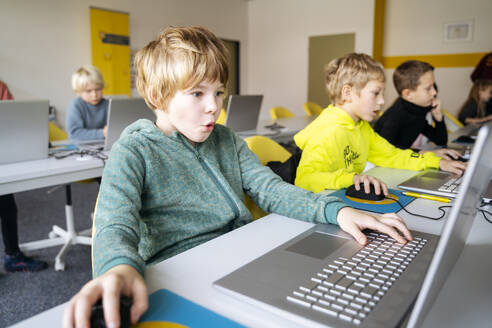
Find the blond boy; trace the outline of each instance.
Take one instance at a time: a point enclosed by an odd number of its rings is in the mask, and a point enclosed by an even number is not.
[[[382,231],[403,243],[412,238],[402,219],[393,214],[376,218],[347,207],[335,198],[311,193],[284,182],[259,162],[258,158],[249,150],[245,142],[226,127],[215,123],[220,113],[228,75],[226,51],[221,41],[207,29],[199,27],[179,27],[165,29],[157,39],[139,51],[135,61],[138,73],[136,87],[156,114],[156,122],[140,120],[129,126],[113,146],[104,171],[94,223],[93,248],[93,265],[95,279],[90,282],[72,299],[65,312],[64,327],[87,324],[90,306],[102,297],[107,326],[119,324],[118,307],[119,294],[124,294],[133,298],[131,313],[132,322],[136,322],[148,306],[147,291],[143,277],[145,267],[170,257],[250,222],[253,218],[244,204],[244,192],[248,195],[264,210],[290,216],[307,221],[339,224],[341,228],[353,235],[361,244],[367,241],[361,229],[369,228]]]
[[[101,73],[97,67],[90,65],[84,65],[75,72],[72,76],[72,89],[78,96],[70,104],[67,110],[66,127],[69,135],[69,139],[84,140],[93,140],[106,138],[106,126],[109,101],[103,98],[104,81]]]
[[[374,185],[377,195],[382,192],[387,196],[387,186],[376,178],[362,173],[367,161],[379,166],[405,169],[420,170],[428,168],[436,168],[461,174],[465,167],[464,163],[442,159],[433,153],[419,154],[409,150],[402,150],[393,146],[373,130],[368,123],[376,118],[384,102],[383,95],[385,80],[383,69],[374,59],[364,54],[353,53],[332,61],[325,67],[325,76],[326,88],[332,104],[311,124],[294,136],[297,146],[303,150],[295,181],[296,185],[314,192],[330,189],[345,188],[355,183],[357,191],[363,182],[366,193],[370,191],[370,184]]]

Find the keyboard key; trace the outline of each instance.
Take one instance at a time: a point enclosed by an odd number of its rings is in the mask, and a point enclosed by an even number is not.
[[[291,302],[295,303],[308,308],[311,307],[311,302],[309,302],[303,299],[299,298],[295,296],[287,296],[287,300]]]
[[[341,295],[341,292],[335,289],[330,289],[329,293],[334,295],[339,296]]]
[[[342,311],[344,307],[338,304],[334,303],[333,304],[332,302],[331,307],[333,310]]]
[[[349,316],[345,314],[341,313],[339,316],[339,318],[345,321],[350,322],[352,321],[352,317]]]
[[[348,279],[345,277],[344,277],[337,282],[335,287],[342,290],[346,290],[353,282],[352,280]]]
[[[301,297],[299,298],[304,298],[305,296],[305,294],[301,292],[297,291],[295,291],[292,293],[296,296]]]
[[[309,292],[315,288],[318,284],[316,282],[312,281],[309,281],[299,287],[298,288],[304,291]]]
[[[328,294],[326,294],[325,293],[324,298],[331,301],[335,301],[336,299],[336,297],[332,295]]]
[[[328,307],[329,306],[332,304],[328,301],[323,299],[319,299],[318,302],[318,303]]]
[[[332,286],[345,276],[337,272],[335,272],[335,273],[329,276],[328,279],[323,282],[325,285]]]
[[[364,288],[358,285],[355,285],[358,283],[355,283],[348,288],[348,292],[355,294],[359,294],[359,292]]]
[[[312,306],[312,309],[322,313],[327,314],[334,317],[338,316],[338,311],[334,310],[331,308],[327,306],[325,306],[321,304],[316,304]]]
[[[348,307],[349,308],[345,308],[344,311],[345,312],[350,315],[355,316],[357,315],[358,311],[355,310]]]
[[[370,298],[377,292],[377,289],[375,288],[370,286],[366,286],[361,292],[360,294],[365,297]]]
[[[312,296],[314,295],[306,295],[306,296],[305,298],[310,301],[312,302],[316,302],[318,299],[319,298]]]

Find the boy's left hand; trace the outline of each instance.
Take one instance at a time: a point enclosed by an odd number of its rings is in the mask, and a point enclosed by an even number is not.
[[[441,103],[439,99],[437,98],[435,98],[432,103],[433,108],[431,111],[431,113],[435,120],[440,122],[441,121],[443,120],[443,114],[441,110]]]
[[[465,162],[451,160],[441,159],[439,162],[439,168],[444,171],[450,172],[458,175],[462,175],[467,167],[467,163],[463,163]]]
[[[337,221],[341,229],[353,236],[357,242],[363,245],[367,244],[367,238],[361,231],[365,229],[370,229],[387,234],[398,242],[404,244],[413,239],[413,238],[404,221],[395,213],[388,213],[381,216],[376,216],[362,212],[350,207],[345,207],[338,212]]]
[[[438,156],[448,160],[456,160],[461,157],[461,153],[453,149],[444,148],[440,148],[442,149],[432,150],[430,151],[434,153]]]

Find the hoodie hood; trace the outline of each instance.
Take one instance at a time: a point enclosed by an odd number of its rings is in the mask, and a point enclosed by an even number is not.
[[[343,129],[352,131],[361,127],[366,122],[362,120],[356,123],[354,121],[346,111],[333,105],[329,105],[318,117],[305,128],[295,135],[294,138],[296,144],[302,151],[305,147],[307,142],[314,136],[319,136],[327,133],[328,130],[337,129]]]
[[[174,145],[180,148],[184,143],[188,143],[191,146],[187,138],[175,130],[169,137],[163,131],[158,128],[154,122],[147,119],[139,119],[125,128],[121,134],[120,140],[130,139],[128,140],[140,140],[143,138],[151,141],[156,144],[166,144],[168,147]]]

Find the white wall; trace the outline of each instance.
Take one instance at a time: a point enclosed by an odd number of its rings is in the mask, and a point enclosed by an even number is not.
[[[168,0],[164,1],[152,0],[35,0],[1,0],[0,5],[0,79],[6,82],[16,99],[48,99],[57,109],[58,122],[64,127],[66,108],[71,100],[75,96],[71,89],[71,74],[83,64],[91,63],[89,7],[93,6],[130,13],[130,42],[132,50],[140,48],[152,40],[163,27],[170,25],[202,25],[207,27],[220,37],[241,42],[243,59],[247,45],[247,3],[243,0]]]
[[[269,119],[269,109],[274,106],[283,106],[289,109],[297,115],[304,115],[302,106],[307,100],[308,66],[308,41],[310,36],[350,33],[355,33],[356,37],[355,51],[372,54],[372,45],[374,2],[365,0],[254,0],[249,2],[248,34],[250,47],[247,51],[247,83],[246,88],[242,88],[242,93],[259,94],[264,94],[261,118]]]
[[[310,36],[349,33],[356,34],[355,51],[372,54],[372,43],[374,0],[140,0],[1,0],[0,5],[0,79],[6,81],[17,99],[48,98],[57,109],[59,123],[64,123],[66,106],[74,96],[70,86],[71,73],[80,65],[91,62],[89,15],[89,6],[101,7],[130,13],[130,40],[132,49],[138,49],[154,38],[163,26],[192,24],[207,26],[220,37],[241,41],[241,93],[246,94],[260,93],[265,95],[261,117],[268,118],[270,106],[282,105],[303,116],[302,104],[307,100],[308,40]],[[415,54],[434,54],[484,52],[492,50],[491,28],[492,0],[415,0],[411,1],[387,0],[384,48],[384,56],[403,56]],[[455,111],[466,96],[471,83],[468,78],[473,67],[463,68],[437,68],[436,75],[444,108]],[[464,19],[474,19],[474,40],[466,43],[444,43],[443,38],[443,24]],[[387,105],[396,97],[391,80],[392,70],[387,70],[388,83],[386,95]]]
[[[492,27],[492,0],[414,0],[410,1],[392,0],[386,0],[384,47],[383,52],[384,56],[398,56],[440,54],[455,54],[481,52],[492,52],[492,39],[491,35]],[[471,87],[470,75],[475,67],[447,68],[441,68],[437,67],[435,71],[436,81],[443,107],[455,114],[466,98]],[[460,22],[473,19],[473,39],[469,41],[454,42],[444,41],[444,24]],[[386,71],[388,81],[385,94],[387,108],[397,96],[392,81],[393,68]]]

